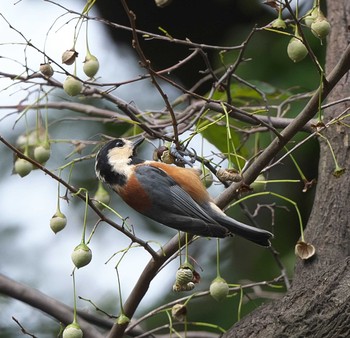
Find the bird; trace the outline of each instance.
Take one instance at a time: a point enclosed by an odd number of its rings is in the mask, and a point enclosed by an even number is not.
[[[96,177],[106,184],[124,200],[133,209],[155,221],[169,227],[198,236],[222,238],[230,236],[237,235],[257,244],[266,247],[271,245],[270,240],[274,235],[268,231],[242,223],[228,216],[215,204],[201,181],[197,170],[193,168],[181,167],[152,160],[145,160],[137,157],[137,149],[144,141],[145,137],[139,137],[133,140],[122,138],[117,138],[109,141],[96,153],[95,166]]]

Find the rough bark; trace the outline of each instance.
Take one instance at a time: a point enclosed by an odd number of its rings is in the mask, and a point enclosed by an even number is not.
[[[239,337],[350,337],[350,303],[349,299],[350,275],[350,210],[349,206],[350,196],[350,170],[349,127],[344,124],[334,124],[326,130],[324,134],[332,146],[339,165],[346,169],[345,173],[337,179],[333,174],[335,166],[328,144],[320,138],[320,151],[319,174],[314,204],[305,233],[305,240],[315,245],[317,254],[312,260],[304,262],[297,261],[292,287],[282,299],[259,308],[231,328],[224,337],[228,338]],[[332,26],[332,31],[328,39],[326,63],[326,73],[333,69],[341,54],[349,44],[350,38],[350,2],[346,0],[336,1],[328,0],[328,12],[327,16]],[[329,102],[350,96],[350,76],[348,72],[338,84],[328,98]],[[350,107],[350,103],[346,102],[325,111],[325,122],[329,120]]]

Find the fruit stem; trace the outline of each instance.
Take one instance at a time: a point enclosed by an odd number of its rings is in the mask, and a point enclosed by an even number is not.
[[[88,29],[88,20],[86,23],[86,58],[91,58],[92,55],[89,48]]]
[[[303,181],[307,181],[307,179],[297,162],[293,155],[290,152],[289,156],[296,168],[300,176]],[[284,149],[285,149],[288,154],[289,150],[285,145]]]
[[[87,244],[85,242],[86,226],[87,224],[88,206],[88,201],[89,199],[88,192],[85,188],[85,207],[83,223],[83,230],[81,243],[83,244]]]
[[[281,4],[279,7],[278,19],[284,20],[282,18],[282,9],[283,11],[282,6]]]
[[[185,236],[185,263],[188,263],[188,234],[186,231]]]
[[[62,214],[61,210],[60,209],[60,182],[58,182],[57,195],[58,193],[57,200],[57,208],[56,213],[58,214]],[[61,176],[61,171],[62,171],[60,168],[59,175],[58,175],[60,179]]]
[[[299,0],[297,0],[296,3],[295,11],[295,15],[298,20],[299,17],[299,13],[298,15],[299,9]]]
[[[220,240],[221,239],[217,238],[217,246],[216,250],[217,256],[217,277],[221,277],[220,270]]]
[[[89,198],[88,191],[84,188],[79,188],[79,190],[75,193],[71,195],[74,196],[78,195],[82,193],[82,191],[85,192],[85,207],[83,223],[83,229],[81,243],[82,244],[86,245],[85,237],[86,231],[87,219],[89,202]],[[88,244],[89,240],[87,243]],[[90,241],[90,238],[89,239]]]
[[[73,317],[73,323],[76,324],[77,324],[77,307],[76,296],[76,292],[75,275],[75,268],[72,273],[73,283],[73,296],[74,300]]]

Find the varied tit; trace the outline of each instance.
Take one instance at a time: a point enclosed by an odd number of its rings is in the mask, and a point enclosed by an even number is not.
[[[191,168],[184,168],[159,162],[143,160],[136,156],[136,149],[143,142],[144,138],[139,138],[133,141],[122,138],[117,138],[109,142],[101,148],[96,157],[95,169],[97,177],[111,187],[131,207],[142,214],[158,222],[175,229],[196,235],[221,238],[235,234],[263,246],[270,246],[269,239],[273,237],[270,232],[247,225],[230,218],[214,204],[199,177],[197,171]]]

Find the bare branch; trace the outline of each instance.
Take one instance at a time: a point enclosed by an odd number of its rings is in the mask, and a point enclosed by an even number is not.
[[[0,293],[1,293],[21,301],[46,313],[66,325],[70,324],[73,320],[73,309],[62,303],[44,294],[37,290],[19,283],[1,274],[0,275]],[[79,323],[84,333],[84,337],[89,338],[102,338],[103,336],[98,330],[86,320],[81,317],[79,319]],[[86,314],[86,318],[96,320],[96,317]]]

